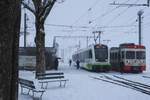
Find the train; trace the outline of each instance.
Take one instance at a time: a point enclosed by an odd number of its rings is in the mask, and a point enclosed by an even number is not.
[[[86,70],[95,71],[109,71],[111,68],[111,66],[109,62],[109,59],[108,46],[103,44],[94,44],[96,45],[91,45],[88,47],[84,49],[81,49],[77,51],[72,55],[72,59],[74,63],[78,60],[80,61],[80,67],[86,69]]]
[[[122,43],[124,44],[120,44],[119,47],[114,47],[110,48],[110,63],[112,67],[112,70],[116,71],[125,72],[142,72],[146,70],[146,49],[144,45],[139,45],[132,43]]]

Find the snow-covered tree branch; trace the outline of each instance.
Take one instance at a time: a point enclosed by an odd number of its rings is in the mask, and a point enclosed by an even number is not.
[[[33,13],[34,15],[35,13],[35,8],[31,3],[27,2],[25,1],[27,0],[22,0],[22,2],[23,6]]]

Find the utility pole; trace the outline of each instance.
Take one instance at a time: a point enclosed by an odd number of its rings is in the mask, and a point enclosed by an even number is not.
[[[27,29],[27,25],[26,21],[27,19],[27,15],[25,11],[24,16],[24,47],[26,47],[26,37]]]
[[[141,10],[137,13],[138,15],[139,27],[138,26],[139,34],[139,45],[141,45],[141,41],[142,37],[141,36],[141,28],[142,18],[142,14],[145,13]]]
[[[99,37],[99,44],[102,42],[100,41],[101,37],[102,31],[93,31],[95,44],[98,42],[96,42]],[[98,33],[97,37],[96,34],[96,33]]]

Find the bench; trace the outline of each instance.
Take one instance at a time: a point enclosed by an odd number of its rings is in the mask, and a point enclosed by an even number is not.
[[[24,88],[28,89],[28,93],[27,94],[29,95],[31,90],[32,94],[33,99],[35,96],[34,97],[35,94],[33,93],[40,93],[41,95],[40,94],[40,99],[42,99],[42,96],[45,91],[46,90],[40,89],[36,89],[36,88],[33,81],[32,81],[25,79],[19,78],[19,83],[21,87],[21,94],[23,94],[23,88]]]
[[[41,88],[43,88],[47,89],[49,81],[50,82],[58,82],[61,84],[59,86],[61,87],[62,86],[62,82],[64,82],[63,86],[65,87],[66,83],[66,81],[70,81],[67,79],[65,79],[64,74],[63,72],[53,72],[49,73],[39,73],[37,74],[37,78],[39,81],[40,84],[41,82]],[[46,84],[45,86],[44,88],[44,84]]]

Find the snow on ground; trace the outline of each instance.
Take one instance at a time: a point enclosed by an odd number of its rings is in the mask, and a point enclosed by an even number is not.
[[[49,83],[48,88],[42,97],[42,100],[150,100],[150,96],[134,90],[120,86],[94,79],[90,78],[90,76],[99,76],[103,74],[108,75],[116,75],[120,76],[137,81],[150,85],[150,79],[143,78],[142,76],[145,75],[150,76],[150,72],[145,72],[141,74],[125,74],[121,75],[121,74],[117,72],[101,73],[90,72],[85,70],[79,69],[78,71],[74,66],[70,67],[67,65],[60,65],[58,71],[64,72],[65,77],[70,80],[66,83],[66,87],[59,87],[59,83],[55,82],[51,83]],[[34,72],[26,71],[20,71],[19,73],[19,77],[26,78],[34,81],[36,86],[39,86],[39,84],[37,80],[35,80]],[[20,94],[20,86],[19,88],[19,100],[32,100],[32,97],[28,95],[24,95]]]

